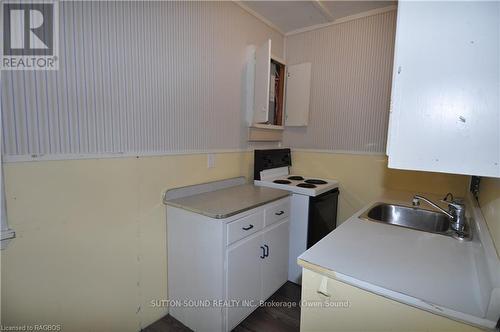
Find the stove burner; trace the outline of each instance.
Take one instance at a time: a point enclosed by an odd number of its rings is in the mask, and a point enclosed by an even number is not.
[[[323,184],[327,184],[327,182],[323,180],[315,179],[308,179],[304,181],[306,182],[304,183],[319,185]]]
[[[296,187],[309,188],[316,188],[316,185],[308,183],[300,183],[296,185],[298,186]]]
[[[291,182],[292,181],[284,180],[275,180],[272,182],[279,184],[290,184]]]
[[[287,178],[290,180],[297,180],[301,181],[305,179],[301,176],[291,176]]]

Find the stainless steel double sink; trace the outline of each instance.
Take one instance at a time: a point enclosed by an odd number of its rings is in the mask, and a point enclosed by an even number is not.
[[[361,219],[393,225],[436,234],[446,235],[455,237],[453,231],[450,227],[450,221],[447,215],[440,212],[418,208],[386,203],[376,203],[363,213],[360,216]]]

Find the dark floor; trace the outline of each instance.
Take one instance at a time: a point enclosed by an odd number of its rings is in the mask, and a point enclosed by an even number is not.
[[[295,303],[295,307],[271,306],[262,306],[257,309],[234,329],[235,332],[288,332],[299,331],[300,321],[300,286],[290,282],[287,282],[266,301],[271,304],[271,301],[290,304]],[[186,332],[191,330],[169,315],[167,315],[144,329],[143,332]]]

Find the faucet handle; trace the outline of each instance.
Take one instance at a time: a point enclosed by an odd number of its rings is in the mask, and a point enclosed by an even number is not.
[[[465,205],[461,199],[454,199],[451,201],[449,201],[445,199],[444,199],[440,201],[448,205],[448,206],[453,208],[457,210],[461,210],[464,209]]]
[[[449,191],[441,201],[444,202],[451,202],[449,201],[453,202],[455,200],[453,194],[450,192]],[[448,201],[448,197],[452,198],[450,199],[452,200]]]
[[[458,199],[455,199],[453,194],[450,192],[449,191],[441,201],[442,203],[446,203],[447,204],[458,209],[463,208],[465,205],[462,199],[456,198]],[[450,198],[450,200],[447,199]]]

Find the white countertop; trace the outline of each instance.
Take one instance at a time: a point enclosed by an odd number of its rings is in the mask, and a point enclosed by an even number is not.
[[[486,313],[490,298],[485,298],[484,285],[480,285],[476,264],[476,258],[482,249],[479,240],[464,242],[449,237],[360,219],[359,216],[375,202],[366,206],[331,233],[299,257],[299,264],[309,268],[302,262],[307,262],[319,268],[317,273],[324,269],[335,272],[335,277],[342,281],[404,303],[482,327],[492,328],[496,322],[486,319]],[[412,193],[395,192],[386,194],[384,198],[376,201],[396,203],[411,206]],[[432,195],[427,196],[434,199]]]
[[[231,216],[285,197],[291,194],[287,191],[256,186],[247,184],[217,190],[189,196],[163,201],[166,204],[217,219],[227,218]]]

